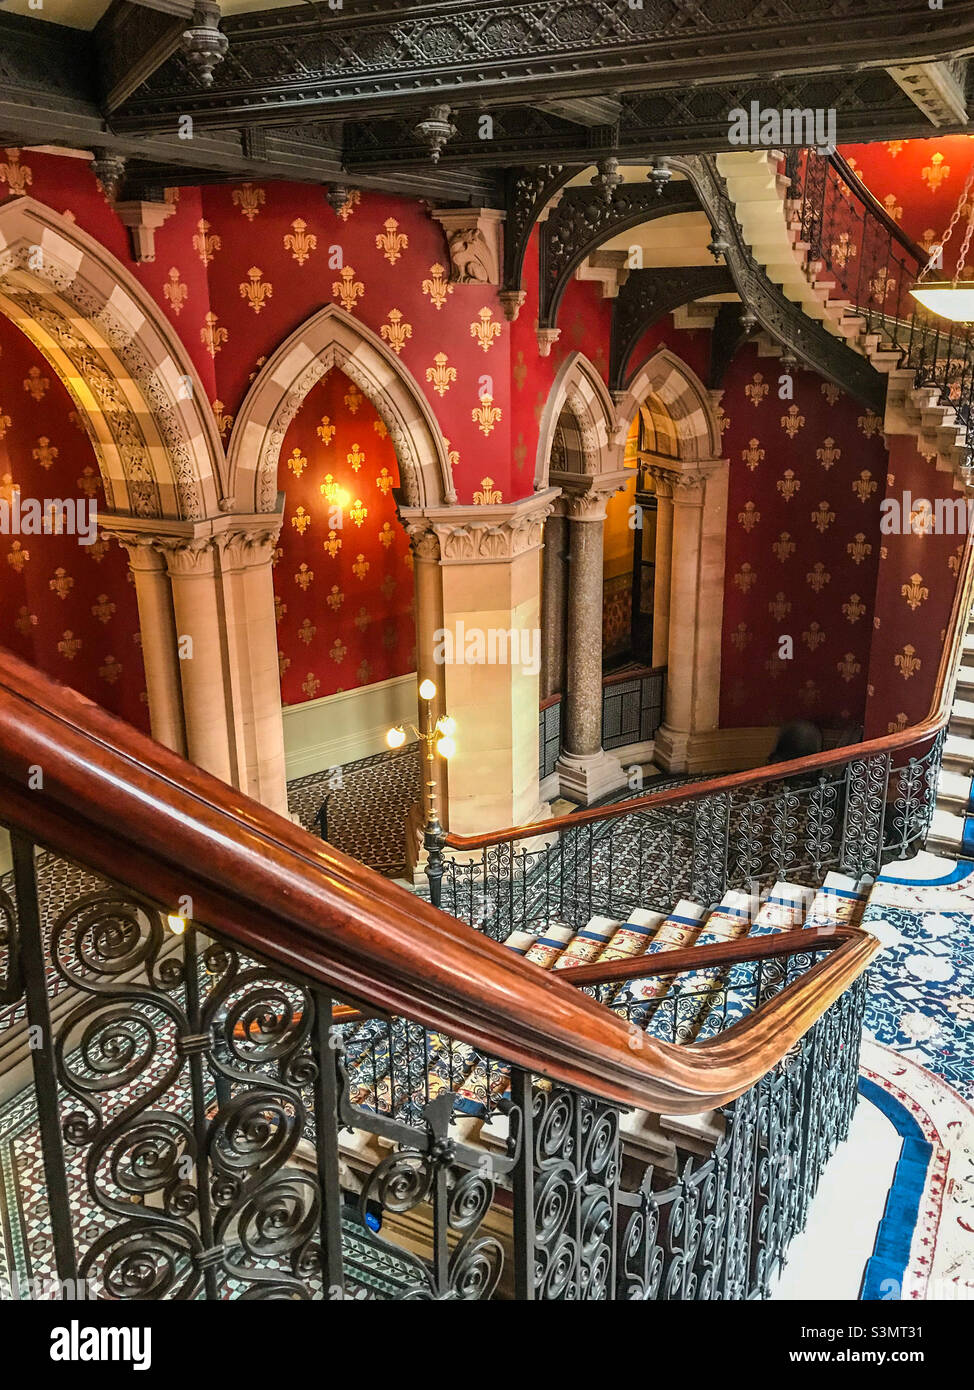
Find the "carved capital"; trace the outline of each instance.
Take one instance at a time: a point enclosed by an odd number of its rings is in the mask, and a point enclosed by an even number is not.
[[[560,338],[561,328],[541,328],[536,325],[536,332],[539,356],[544,357],[550,357],[552,347]]]
[[[500,290],[498,296],[507,322],[513,322],[517,320],[521,308],[527,297],[527,290]]]
[[[216,549],[211,535],[189,537],[161,536],[156,539],[156,545],[164,556],[169,574],[174,577],[208,577],[214,575],[216,570]]]
[[[220,533],[214,538],[221,554],[221,567],[225,570],[236,570],[256,568],[271,562],[280,530],[280,520],[276,525],[266,525],[259,529],[232,530]]]
[[[451,282],[500,285],[501,268],[503,264],[502,225],[506,214],[502,211],[486,208],[434,209],[432,216],[441,223],[446,233],[451,265]]]
[[[429,562],[437,562],[440,557],[440,545],[436,532],[431,528],[426,520],[406,522],[406,527],[410,546],[416,559]]]
[[[122,222],[129,230],[133,259],[140,264],[155,261],[155,232],[176,210],[175,204],[164,202],[138,201],[125,201],[114,204],[114,209]]]
[[[548,489],[512,504],[486,505],[429,509],[420,514],[403,518],[412,538],[414,531],[432,535],[432,541],[438,548],[441,563],[508,563],[519,556],[541,546],[544,522],[553,509],[556,494],[554,489]],[[420,543],[429,546],[431,541],[421,539]]]
[[[646,470],[655,479],[659,495],[672,497],[675,504],[701,505],[707,481],[724,465],[722,460],[707,461],[692,468],[683,469],[679,467],[668,468],[660,464],[650,464]]]
[[[604,489],[594,487],[582,492],[566,492],[563,497],[564,514],[573,522],[601,522],[605,519],[608,500],[617,489],[613,488]]]

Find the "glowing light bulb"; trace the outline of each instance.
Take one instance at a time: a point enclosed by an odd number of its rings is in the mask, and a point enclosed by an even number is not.
[[[456,750],[456,745],[454,740],[449,737],[441,737],[435,746],[440,756],[447,760],[453,756]]]
[[[423,680],[419,688],[419,694],[422,699],[429,701],[435,698],[437,692],[436,687],[432,680],[428,678]]]
[[[393,749],[401,747],[404,743],[406,739],[406,733],[402,726],[389,729],[386,736],[387,745]]]
[[[167,925],[174,935],[180,935],[184,933],[187,925],[186,919],[180,915],[176,914],[169,914],[167,918]]]
[[[437,728],[442,735],[452,738],[456,731],[456,722],[452,716],[441,716],[437,722]]]

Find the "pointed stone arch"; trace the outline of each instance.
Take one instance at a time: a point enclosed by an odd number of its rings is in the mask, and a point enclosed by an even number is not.
[[[345,373],[372,402],[390,433],[399,463],[404,500],[409,507],[434,507],[457,501],[447,450],[434,413],[415,379],[376,334],[335,305],[328,305],[308,319],[275,350],[255,380],[234,423],[228,451],[230,492],[238,506],[261,513],[275,510],[279,455],[286,432],[311,388],[334,367]]]
[[[639,408],[650,394],[664,404],[675,425],[682,463],[707,462],[719,458],[722,446],[721,431],[713,398],[699,378],[685,362],[669,349],[661,348],[637,371],[630,385],[619,399],[615,411],[614,441],[623,442]]]
[[[624,443],[618,444],[614,408],[609,393],[597,368],[582,352],[575,351],[566,358],[556,374],[541,418],[535,472],[535,492],[548,488],[552,473],[593,477],[618,470],[621,466]]]
[[[200,379],[184,347],[151,297],[115,257],[75,224],[30,197],[15,197],[0,204],[0,310],[35,344],[67,387],[92,441],[103,479],[109,509],[139,517],[197,521],[219,514],[225,461],[217,424]]]

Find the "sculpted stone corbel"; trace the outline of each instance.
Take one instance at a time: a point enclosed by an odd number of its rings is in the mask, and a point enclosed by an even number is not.
[[[501,227],[506,214],[502,211],[486,208],[435,209],[432,215],[440,222],[446,233],[451,266],[451,282],[499,285],[503,260]]]

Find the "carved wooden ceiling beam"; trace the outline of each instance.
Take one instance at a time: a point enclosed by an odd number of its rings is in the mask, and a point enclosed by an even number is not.
[[[658,192],[649,182],[622,185],[608,203],[596,189],[585,187],[568,188],[542,225],[540,236],[540,295],[538,327],[543,330],[555,329],[561,299],[574,271],[586,258],[612,238],[632,228],[667,216],[700,210],[700,202],[692,184],[686,181],[674,181]]]
[[[117,129],[147,129],[189,112],[202,124],[231,125],[246,121],[277,123],[298,111],[332,118],[373,117],[419,103],[449,103],[452,107],[533,103],[730,80],[774,78],[780,75],[924,62],[974,49],[974,0],[956,0],[939,12],[893,0],[781,0],[749,17],[737,0],[666,0],[634,9],[627,0],[578,0],[566,7],[539,0],[489,5],[470,0],[416,7],[403,0],[384,0],[365,16],[309,5],[232,16],[221,23],[230,48],[208,88],[201,87],[185,54],[177,53],[151,75],[116,115]]]

